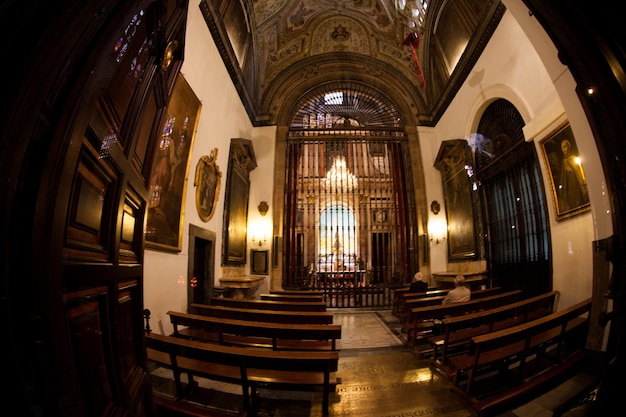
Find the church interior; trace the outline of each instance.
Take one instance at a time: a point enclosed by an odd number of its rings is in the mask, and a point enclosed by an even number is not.
[[[30,2],[7,0],[0,9],[11,65],[4,66],[7,82],[1,103],[0,166],[2,170],[2,320],[7,329],[3,374],[12,378],[5,397],[16,416],[249,417],[354,416],[525,417],[610,415],[619,400],[618,385],[624,370],[625,217],[626,150],[622,139],[626,126],[626,35],[613,6],[576,1],[498,0],[122,0]],[[472,300],[446,307],[441,301],[462,274]],[[462,342],[447,350],[455,322],[471,322]],[[416,272],[428,286],[428,292],[404,296]],[[316,327],[318,336],[277,341],[277,334],[303,335]],[[325,337],[332,328],[342,336]]]

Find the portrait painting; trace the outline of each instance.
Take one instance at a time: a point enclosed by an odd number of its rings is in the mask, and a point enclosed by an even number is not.
[[[182,227],[184,215],[184,204],[187,184],[190,152],[193,147],[194,140],[201,107],[201,103],[183,76],[179,74],[175,82],[172,93],[158,132],[159,137],[154,150],[149,181],[149,193],[147,223],[145,235],[146,247],[173,252],[182,250]]]
[[[550,183],[557,221],[565,219],[585,212],[590,209],[590,202],[585,174],[574,136],[570,125],[566,122],[553,131],[540,143],[549,175]]]
[[[227,173],[224,209],[223,236],[223,265],[244,265],[246,261],[247,223],[250,184],[249,172],[256,167],[256,161],[251,140],[240,138],[233,138],[231,142],[229,153],[229,162]]]
[[[222,174],[216,162],[218,150],[214,148],[209,156],[205,155],[201,157],[196,167],[194,185],[196,188],[196,206],[199,217],[202,221],[207,222],[213,217],[217,203],[220,191]]]

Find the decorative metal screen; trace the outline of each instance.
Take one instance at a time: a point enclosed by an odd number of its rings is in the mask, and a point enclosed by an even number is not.
[[[417,248],[416,218],[407,139],[399,112],[396,107],[385,95],[370,87],[353,82],[336,82],[314,88],[294,106],[287,140],[283,253],[283,287],[364,287],[405,283],[418,267]]]
[[[311,274],[324,280],[349,276],[353,278],[358,275],[361,285],[372,285],[400,283],[415,266],[415,252],[414,213],[412,189],[407,177],[407,151],[404,139],[308,139],[292,138],[287,147],[287,177],[285,207],[285,231],[286,263],[285,275],[288,286],[302,286],[303,281],[311,281]]]

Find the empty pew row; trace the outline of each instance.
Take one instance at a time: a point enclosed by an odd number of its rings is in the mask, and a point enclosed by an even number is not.
[[[587,357],[586,342],[588,332],[591,303],[590,298],[572,306],[532,321],[472,338],[468,354],[449,357],[449,363],[453,372],[454,390],[470,403],[479,416],[502,409],[521,399],[525,399],[555,385],[571,374]]]
[[[289,311],[326,311],[326,303],[320,300],[316,301],[288,301],[270,300],[248,299],[240,299],[217,297],[211,297],[209,300],[209,304],[213,305],[229,307],[270,310]]]
[[[466,352],[472,337],[477,336],[530,321],[552,313],[556,310],[559,292],[551,291],[513,303],[473,313],[442,319],[442,334],[429,337],[428,341],[433,351],[431,361],[437,367],[446,373],[448,357]]]
[[[299,324],[256,322],[205,316],[173,311],[169,311],[168,315],[173,326],[173,336],[196,340],[232,345],[266,348],[277,350],[321,350],[334,351],[340,349],[341,325],[337,324]]]
[[[324,302],[324,297],[323,293],[321,294],[287,294],[269,293],[267,294],[260,294],[259,297],[262,300],[272,301],[291,302]]]
[[[176,337],[149,333],[145,336],[147,356],[148,360],[171,369],[173,373],[177,398],[185,398],[196,383],[193,378],[198,376],[239,385],[242,391],[242,411],[254,414],[258,396],[257,391],[259,387],[284,390],[309,390],[321,388],[323,393],[322,415],[329,416],[329,396],[340,382],[337,375],[339,351],[281,351],[230,346],[184,339]],[[185,388],[181,376],[185,372],[188,376],[189,384]]]
[[[269,292],[270,294],[287,295],[302,295],[309,296],[311,295],[324,296],[324,291],[322,290],[303,290],[285,289],[281,289],[279,290],[270,290]]]
[[[410,345],[415,345],[422,339],[426,340],[430,335],[435,325],[435,320],[442,320],[447,317],[453,317],[463,314],[467,314],[512,303],[517,301],[521,295],[521,290],[515,290],[492,295],[477,299],[473,298],[469,301],[446,304],[434,305],[425,307],[411,308],[409,317],[403,325],[403,329],[406,333],[407,338],[406,343]]]
[[[267,310],[248,308],[243,308],[229,307],[197,303],[191,303],[189,313],[208,316],[260,322],[314,324],[333,324],[333,313],[329,311],[289,311]]]

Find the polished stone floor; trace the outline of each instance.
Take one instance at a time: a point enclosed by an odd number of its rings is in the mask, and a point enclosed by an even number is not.
[[[330,417],[415,417],[419,416],[452,417],[474,417],[471,408],[456,394],[451,390],[448,380],[431,367],[428,360],[405,346],[398,319],[388,310],[335,309],[335,323],[342,325],[341,350],[338,375],[342,382],[331,396]],[[321,417],[321,393],[266,390],[260,389],[259,394],[259,417]],[[584,375],[573,378],[562,386],[529,403],[503,413],[497,417],[551,417],[555,406],[563,401],[565,396],[587,382]],[[189,398],[192,402],[211,408],[236,412],[240,403],[240,387],[200,378],[199,384],[202,389]],[[153,371],[155,389],[167,394],[173,391],[170,371],[160,368]]]

